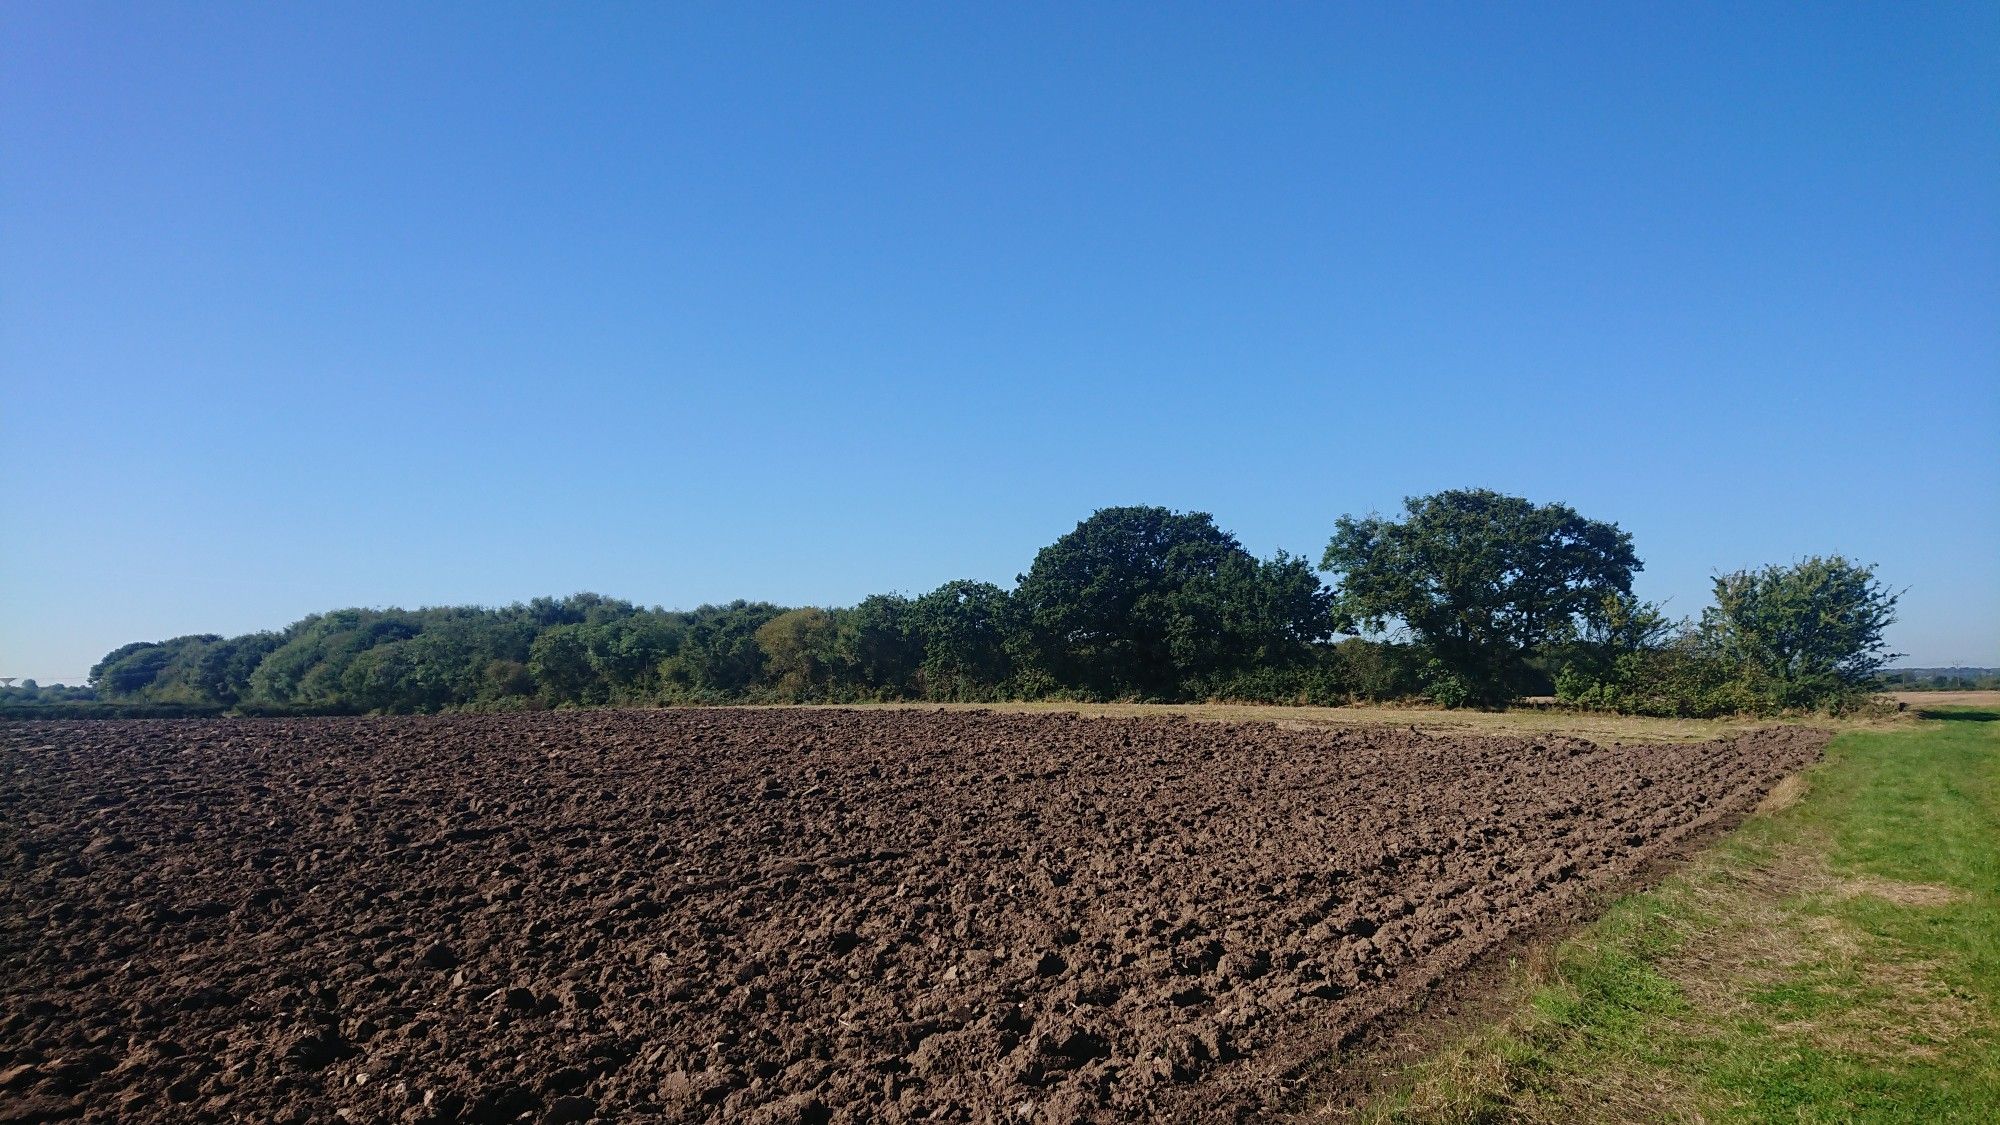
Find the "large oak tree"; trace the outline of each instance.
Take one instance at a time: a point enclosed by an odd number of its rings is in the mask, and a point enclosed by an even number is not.
[[[1259,562],[1207,514],[1136,506],[1101,509],[1038,554],[1014,595],[1033,664],[1056,685],[1101,695],[1173,698],[1231,672],[1303,658],[1308,645],[1331,634],[1328,596],[1306,563],[1283,556]]]
[[[1484,489],[1447,491],[1406,500],[1403,519],[1341,517],[1321,567],[1340,576],[1335,611],[1350,630],[1383,631],[1400,622],[1433,660],[1432,689],[1442,702],[1500,702],[1518,693],[1526,654],[1543,645],[1565,640],[1603,616],[1608,598],[1630,596],[1632,576],[1642,568],[1628,535],[1614,524],[1587,519],[1563,503],[1538,504]]]

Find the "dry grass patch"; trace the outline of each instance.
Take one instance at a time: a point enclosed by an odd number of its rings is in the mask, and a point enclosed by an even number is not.
[[[1829,905],[1867,893],[1904,907],[1932,907],[1960,901],[1963,896],[1949,888],[1863,876],[1843,878],[1829,872],[1814,849],[1788,847],[1772,850],[1764,861],[1716,872],[1716,879],[1693,879],[1677,889],[1703,924],[1679,927],[1685,938],[1681,953],[1661,960],[1659,970],[1680,989],[1689,1011],[1672,1020],[1683,1034],[1699,1037],[1730,1022],[1782,1014],[1770,1028],[1777,1040],[1800,1039],[1823,1051],[1882,1061],[1900,1058],[1930,1058],[1979,1022],[1979,1011],[1941,978],[1939,965],[1894,940],[1870,935],[1852,922],[1825,911]]]
[[[1896,692],[1888,693],[1890,699],[1906,705],[1912,710],[1927,710],[1940,708],[1961,707],[1991,709],[2000,708],[2000,691],[1932,691],[1928,692]]]
[[[982,704],[897,703],[814,705],[869,708],[976,709],[1024,713],[1067,712],[1092,717],[1154,717],[1177,714],[1201,721],[1232,722],[1269,722],[1290,728],[1329,729],[1400,725],[1438,736],[1491,735],[1525,736],[1564,735],[1604,744],[1644,742],[1694,742],[1714,740],[1773,725],[1772,720],[1754,718],[1704,719],[1671,719],[1533,708],[1498,711],[1454,710],[1378,705],[1336,707],[1215,703],[1162,704],[1032,701]],[[1827,726],[1858,722],[1815,719],[1804,725]]]
[[[1795,773],[1782,778],[1753,809],[1753,815],[1769,816],[1785,810],[1799,803],[1808,791],[1809,785],[1803,773]]]
[[[1899,906],[1912,907],[1935,907],[1948,906],[1964,900],[1965,896],[1952,888],[1934,884],[1905,882],[1870,876],[1860,876],[1837,881],[1831,892],[1841,898],[1852,898],[1865,895],[1884,899]]]

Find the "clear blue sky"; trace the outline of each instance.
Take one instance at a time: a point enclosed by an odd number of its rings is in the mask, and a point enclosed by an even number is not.
[[[1966,5],[1207,5],[18,5],[0,7],[0,431],[0,673],[76,682],[98,655],[127,640],[272,627],[336,605],[495,603],[585,589],[676,607],[741,596],[823,605],[970,576],[1010,584],[1040,547],[1104,504],[1153,503],[1212,512],[1254,551],[1319,554],[1339,514],[1394,510],[1405,495],[1476,485],[1569,504],[1632,531],[1647,566],[1639,591],[1695,614],[1715,572],[1843,551],[1909,591],[1891,639],[1917,663],[2000,663],[2000,6]]]

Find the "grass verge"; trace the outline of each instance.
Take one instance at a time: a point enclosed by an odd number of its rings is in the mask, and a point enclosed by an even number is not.
[[[1739,831],[1654,890],[1624,898],[1584,931],[1517,968],[1516,993],[1499,1016],[1408,1069],[1392,1087],[1359,1109],[1322,1109],[1318,1117],[1429,1123],[1579,1121],[2000,1122],[2000,711],[1953,708],[1896,729],[1845,731],[1831,744],[1824,762],[1779,789]]]

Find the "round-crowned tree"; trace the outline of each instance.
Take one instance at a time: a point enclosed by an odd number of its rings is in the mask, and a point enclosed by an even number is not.
[[[1714,605],[1705,610],[1700,625],[1700,638],[1753,692],[1778,708],[1824,708],[1838,711],[1854,705],[1873,690],[1879,670],[1897,655],[1889,652],[1882,633],[1894,620],[1899,596],[1876,579],[1875,568],[1838,556],[1806,558],[1788,567],[1770,566],[1758,571],[1741,571],[1714,578]]]
[[[1614,524],[1586,519],[1564,503],[1543,504],[1482,489],[1452,490],[1406,500],[1404,519],[1341,517],[1322,561],[1322,569],[1340,576],[1333,610],[1350,631],[1384,631],[1400,623],[1429,656],[1428,688],[1441,703],[1499,703],[1518,695],[1529,651],[1568,638],[1600,619],[1613,598],[1630,596],[1632,576],[1642,568],[1628,535]]]
[[[1260,563],[1206,513],[1182,513],[1159,507],[1103,508],[1039,553],[1014,594],[1028,659],[1056,685],[1101,696],[1179,697],[1190,688],[1260,661],[1279,661],[1330,632],[1326,595],[1308,569],[1285,557]]]

